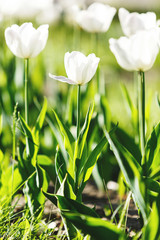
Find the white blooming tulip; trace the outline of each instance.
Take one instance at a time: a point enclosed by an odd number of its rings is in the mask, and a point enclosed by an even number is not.
[[[50,77],[54,79],[62,82],[66,82],[70,84],[79,85],[83,85],[91,80],[95,73],[97,69],[100,59],[93,54],[93,53],[88,55],[87,58],[83,53],[76,51],[74,51],[70,53],[68,52],[66,53],[64,59],[64,63],[66,71],[68,78],[63,76],[57,76],[50,74],[49,75]]]
[[[129,71],[146,71],[150,69],[154,63],[154,62],[159,51],[158,41],[157,36],[157,32],[154,30],[147,31],[143,30],[145,31],[140,31],[128,38],[126,37],[120,37],[118,40],[114,39],[110,39],[109,42],[111,51],[112,51],[116,58],[119,65],[123,68]]]
[[[15,24],[5,30],[5,36],[6,42],[9,48],[15,56],[26,59],[32,58],[37,56],[44,48],[46,44],[48,36],[48,25],[41,25],[37,30],[33,27],[32,23],[25,23],[20,26],[19,26]]]
[[[124,8],[120,8],[118,13],[120,22],[122,29],[123,33],[127,36],[130,36],[141,30],[149,30],[157,27],[156,15],[154,12],[140,13],[135,12],[131,13],[125,9]]]
[[[116,12],[116,9],[107,5],[105,5],[101,3],[97,3],[95,2],[89,6],[87,10],[83,10],[78,14],[77,19],[78,24],[85,30],[89,32],[106,32],[109,28],[113,18]]]

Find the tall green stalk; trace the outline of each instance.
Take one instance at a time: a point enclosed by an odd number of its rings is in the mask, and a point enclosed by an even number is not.
[[[77,138],[78,140],[80,129],[80,110],[81,98],[80,89],[81,91],[81,87],[82,86],[78,85],[77,94]]]
[[[97,57],[99,54],[99,47],[98,49],[99,41],[99,34],[97,33],[95,33],[93,34],[94,38],[94,47],[93,52],[97,53],[96,54]],[[99,82],[100,74],[99,65],[96,72],[97,89],[97,93],[100,93],[100,83]]]
[[[144,72],[140,71],[139,70],[138,77],[138,103],[139,119],[139,132],[140,144],[142,156],[144,156],[145,150],[145,79]]]
[[[29,119],[28,114],[28,80],[29,64],[29,59],[24,59],[24,73],[25,89],[25,120],[28,126]],[[28,140],[29,142],[27,135],[26,137],[26,154],[28,158],[29,154],[29,144]]]
[[[140,144],[142,157],[142,161],[141,164],[143,168],[143,174],[147,179],[147,166],[145,152],[145,77],[144,72],[140,71],[138,74],[138,102],[139,120],[139,132]],[[145,181],[145,200],[147,208],[148,210],[148,195],[147,191],[148,187],[147,185],[147,181]]]

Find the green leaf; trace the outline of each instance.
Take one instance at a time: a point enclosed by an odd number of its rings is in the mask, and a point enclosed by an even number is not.
[[[150,178],[148,178],[146,179],[147,183],[147,186],[149,190],[157,193],[160,193],[160,183],[159,182],[154,180]]]
[[[84,175],[84,182],[86,182],[90,177],[93,169],[101,152],[103,148],[107,142],[106,138],[104,136],[102,139],[93,150],[87,160],[85,164],[83,169]]]
[[[131,99],[127,89],[125,85],[123,84],[121,84],[122,89],[123,93],[124,96],[126,101],[125,101],[127,104],[127,108],[128,112],[132,119],[133,126],[136,128],[138,127],[138,121],[137,123],[138,119],[138,113],[137,109],[133,103]]]
[[[155,240],[159,240],[160,238],[160,195],[159,195],[156,200],[153,204],[152,206],[152,210],[150,215],[148,223],[144,229],[143,231],[142,240],[151,240],[151,239]]]
[[[53,112],[59,126],[61,134],[63,135],[65,139],[65,143],[66,149],[67,149],[69,154],[71,158],[72,160],[73,158],[73,153],[72,144],[73,142],[74,144],[75,140],[73,136],[69,130],[66,126],[59,118],[55,111],[53,109]]]
[[[53,182],[54,184],[56,177],[55,168],[51,159],[45,155],[38,155],[37,158],[37,162],[47,173],[50,178]]]
[[[119,229],[114,225],[107,221],[99,219],[100,218],[91,217],[85,214],[80,214],[72,212],[69,212],[63,211],[62,214],[65,218],[72,222],[77,228],[82,230],[85,234],[88,234],[95,239],[99,240],[110,239],[119,240],[126,239],[122,230]]]
[[[29,149],[28,148],[29,152],[29,156],[30,157],[26,158],[26,161],[30,162],[28,164],[30,165],[31,163],[34,167],[36,164],[36,158],[35,145],[36,145],[34,141],[34,138],[31,131],[29,127],[24,120],[20,114],[19,113],[19,117],[20,123],[26,137],[27,135],[28,139],[28,143]]]
[[[27,203],[29,207],[30,211],[30,213],[35,215],[36,216],[40,216],[38,215],[42,213],[43,206],[45,202],[45,198],[42,192],[41,193],[41,188],[42,188],[46,191],[47,191],[49,182],[49,179],[45,171],[37,164],[36,165],[36,173],[30,178],[28,180],[25,184],[25,188],[23,190],[27,198]]]
[[[53,132],[54,135],[57,141],[57,143],[58,143],[62,153],[63,157],[65,159],[66,165],[68,162],[68,157],[63,141],[60,131],[57,130],[57,129],[51,120],[49,116],[50,115],[47,115],[46,120],[50,127],[52,132]]]
[[[60,184],[62,183],[67,173],[67,167],[62,155],[59,149],[59,147],[57,147],[55,159],[55,164],[56,174],[58,178]]]
[[[92,116],[94,107],[94,103],[93,103],[89,106],[88,110],[85,120],[83,127],[79,135],[78,139],[76,143],[75,155],[75,159],[77,158],[81,159],[82,153],[83,153],[84,145],[86,144],[86,140],[90,124],[90,123]],[[82,165],[83,167],[83,162]]]
[[[159,155],[160,147],[160,123],[158,123],[156,127],[153,130],[146,144],[145,151],[145,157],[144,155],[145,159],[146,157],[147,167],[148,172],[150,168],[153,167],[153,169],[154,169],[159,166],[160,162],[157,162],[156,159],[157,155]],[[142,164],[144,164],[144,159],[143,157]]]
[[[125,131],[119,127],[118,126],[115,132],[116,137],[121,144],[131,153],[138,162],[140,165],[141,163],[141,153],[139,148],[137,144],[136,144],[134,139]]]
[[[98,115],[97,114],[98,120],[98,122],[99,126],[103,128],[104,124],[109,131],[111,124],[111,113],[108,101],[106,97],[106,96],[98,94],[96,94],[96,101],[98,101],[98,111],[97,109]]]
[[[57,151],[55,159],[55,164],[56,174],[58,178],[60,185],[60,190],[59,188],[58,192],[60,191],[62,195],[70,198],[75,199],[76,197],[73,190],[74,190],[74,186],[75,184],[73,179],[69,173],[68,173],[66,165],[64,160],[58,148]]]
[[[114,143],[108,132],[104,129],[104,131],[105,135],[116,158],[120,168],[122,172],[129,187],[133,193],[136,201],[137,202],[142,214],[145,225],[147,222],[147,214],[148,216],[147,207],[145,201],[144,195],[145,185],[143,179],[141,175],[141,172],[137,165],[138,163],[135,161],[133,161],[133,155],[130,159],[131,154],[123,156],[118,149],[119,149]]]
[[[43,191],[43,194],[55,205],[62,211],[66,210],[79,213],[81,214],[85,214],[89,216],[96,217],[94,218],[98,217],[97,213],[92,209],[77,201],[66,197],[55,194],[50,194],[46,192]]]
[[[39,145],[39,133],[43,125],[47,109],[47,100],[45,96],[43,106],[41,111],[37,119],[35,126],[32,131],[34,138],[34,140],[37,145]]]

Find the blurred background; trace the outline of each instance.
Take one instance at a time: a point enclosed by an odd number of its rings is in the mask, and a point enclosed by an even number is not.
[[[71,51],[75,50],[80,51],[87,55],[93,52],[100,58],[100,80],[105,85],[104,94],[108,102],[111,115],[112,123],[119,123],[120,128],[124,129],[128,134],[132,135],[134,131],[131,121],[130,112],[125,104],[126,103],[122,89],[122,83],[126,86],[133,102],[136,104],[136,87],[134,83],[134,73],[127,72],[120,68],[109,48],[108,42],[109,38],[118,38],[123,35],[117,14],[120,7],[124,7],[131,11],[143,12],[150,11],[154,11],[157,16],[157,21],[160,17],[160,6],[158,0],[133,0],[104,0],[99,2],[107,4],[116,8],[117,12],[107,33],[100,33],[98,37],[98,42],[95,46],[95,37],[93,33],[86,32],[80,28],[76,22],[76,15],[81,9],[85,9],[94,1],[88,0],[25,0],[0,0],[0,140],[1,150],[11,156],[12,154],[12,116],[15,104],[18,102],[18,109],[24,117],[24,79],[23,72],[24,64],[23,59],[15,58],[6,45],[4,37],[4,33],[5,29],[13,24],[21,24],[25,22],[32,22],[35,28],[42,24],[49,24],[49,37],[46,47],[38,57],[30,60],[29,101],[29,124],[32,128],[39,113],[38,104],[42,105],[43,99],[43,95],[47,97],[49,105],[48,110],[50,113],[52,108],[57,111],[61,119],[74,129],[76,125],[76,109],[74,110],[76,103],[76,88],[53,80],[48,77],[49,73],[66,76],[64,65],[64,55],[67,51]],[[159,54],[152,70],[146,73],[146,100],[148,125],[147,134],[153,126],[159,121],[160,111],[157,101],[157,96],[160,92],[160,57]],[[53,132],[46,121],[41,134],[41,140],[40,153],[47,154],[54,162],[54,157],[57,143]],[[95,76],[90,83],[82,88],[82,125],[90,101],[96,99],[96,80]],[[112,159],[109,164],[118,169],[116,161]],[[17,126],[17,147],[20,133]]]

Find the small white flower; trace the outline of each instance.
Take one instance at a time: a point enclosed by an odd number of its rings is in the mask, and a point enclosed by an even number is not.
[[[114,39],[109,39],[110,49],[113,53],[114,54],[119,65],[126,70],[131,71],[146,71],[150,69],[153,65],[159,51],[157,31],[155,30],[144,31],[140,31],[128,38],[129,37],[120,37],[118,40]]]
[[[95,2],[89,6],[87,10],[84,10],[80,11],[77,17],[77,21],[80,26],[85,30],[89,32],[106,32],[109,28],[113,18],[116,12],[116,9],[107,5],[105,5],[101,3],[97,3]]]
[[[130,12],[123,8],[120,8],[118,13],[120,22],[122,29],[123,33],[127,36],[130,36],[141,30],[149,30],[157,27],[156,15],[154,12],[140,13],[134,12],[130,13]]]
[[[48,25],[41,25],[37,30],[33,27],[32,23],[25,23],[20,26],[19,26],[15,24],[5,30],[5,38],[7,45],[14,55],[18,57],[26,59],[36,57],[44,48],[46,44],[48,37]]]
[[[49,76],[54,79],[62,82],[66,82],[70,84],[79,85],[83,85],[91,80],[95,73],[97,69],[100,59],[97,57],[96,57],[94,53],[90,54],[86,57],[83,53],[76,51],[74,51],[70,53],[68,52],[66,53],[64,59],[64,63],[66,71],[68,78],[67,78],[63,76],[56,76],[49,73]]]

